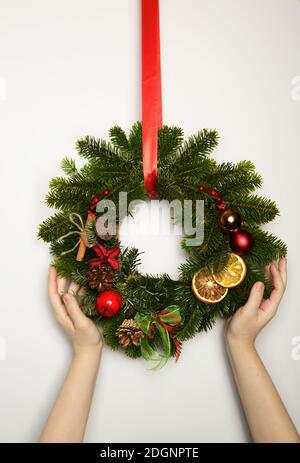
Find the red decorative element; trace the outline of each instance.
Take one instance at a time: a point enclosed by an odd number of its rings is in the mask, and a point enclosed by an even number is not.
[[[206,186],[204,185],[200,185],[199,187],[199,191],[204,191],[206,188]]]
[[[162,125],[162,107],[161,84],[160,51],[159,9],[159,0],[142,0],[142,137],[143,163],[144,183],[149,197],[154,198],[158,196],[156,184],[157,176],[157,160],[158,130]]]
[[[182,351],[182,345],[180,341],[177,338],[174,333],[171,332],[170,335],[174,343],[175,347],[175,353],[176,363],[179,359]]]
[[[218,193],[216,189],[214,188],[211,189],[211,194],[213,197],[217,197],[218,195]]]
[[[225,203],[222,199],[221,201],[218,205],[217,203],[217,208],[222,211],[226,210],[225,209]]]
[[[105,191],[101,191],[92,198],[89,209],[88,213],[89,215],[93,215],[94,218],[96,216],[93,213],[97,204],[99,201],[99,195],[104,195],[106,196],[110,194],[108,190],[103,190]]]
[[[97,265],[101,265],[105,262],[106,262],[115,270],[119,269],[120,265],[119,260],[118,262],[118,257],[120,254],[120,248],[116,246],[109,249],[107,249],[102,245],[98,243],[92,248],[98,258],[90,259],[88,263],[92,267]]]
[[[176,326],[172,326],[165,323],[160,319],[160,316],[165,315],[171,313],[167,310],[163,310],[155,319],[157,323],[158,323],[169,332],[169,334],[173,341],[175,346],[175,354],[176,362],[178,361],[181,354],[181,343],[177,338],[175,333],[174,332],[175,329],[178,328],[178,323]],[[150,325],[152,332],[155,331],[153,325]],[[174,318],[174,322],[177,322],[176,318],[175,320]]]
[[[121,308],[122,304],[122,297],[120,293],[116,291],[110,290],[106,290],[99,294],[96,299],[96,309],[99,313],[105,317],[109,318],[114,316],[118,314]]]
[[[233,252],[239,255],[241,255],[246,254],[251,252],[254,246],[254,240],[251,234],[248,232],[244,230],[236,230],[238,231],[231,232],[229,238],[229,243],[231,248]]]

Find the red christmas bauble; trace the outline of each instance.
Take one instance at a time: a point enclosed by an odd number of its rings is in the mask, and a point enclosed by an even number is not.
[[[231,248],[233,252],[239,255],[241,255],[246,254],[251,252],[254,246],[254,240],[251,234],[248,232],[244,230],[238,230],[230,233],[229,242]]]
[[[120,311],[122,304],[122,297],[120,293],[116,291],[111,290],[107,290],[98,294],[96,301],[96,310],[102,315],[108,318],[115,316]]]

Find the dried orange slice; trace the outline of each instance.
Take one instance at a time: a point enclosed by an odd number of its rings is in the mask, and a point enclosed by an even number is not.
[[[231,288],[236,286],[240,284],[244,279],[246,275],[247,270],[246,265],[243,259],[237,254],[231,253],[229,256],[228,262],[223,270],[217,273],[213,273],[213,277],[216,282],[222,286],[227,288]]]
[[[211,272],[203,273],[201,270],[194,275],[192,282],[192,289],[196,297],[203,302],[210,304],[218,303],[220,301],[227,295],[228,289],[218,284],[214,279]]]

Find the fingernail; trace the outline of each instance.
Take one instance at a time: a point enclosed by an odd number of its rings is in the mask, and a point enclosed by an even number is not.
[[[260,292],[264,289],[264,285],[262,281],[261,283],[260,281],[256,283],[256,289],[259,293]]]

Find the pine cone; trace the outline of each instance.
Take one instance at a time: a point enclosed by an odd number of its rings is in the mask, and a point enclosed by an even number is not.
[[[87,274],[89,282],[89,287],[92,289],[96,289],[100,292],[107,290],[111,288],[115,280],[115,272],[109,264],[103,264],[98,266],[92,267]]]
[[[133,344],[136,348],[139,344],[139,340],[145,336],[138,326],[136,322],[132,319],[125,319],[118,329],[116,333],[116,335],[119,339],[120,346],[124,348],[124,349]]]

